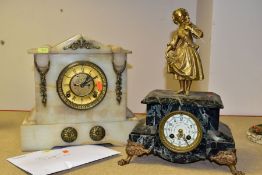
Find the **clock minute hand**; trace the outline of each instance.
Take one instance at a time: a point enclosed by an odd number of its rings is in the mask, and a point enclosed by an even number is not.
[[[98,77],[96,76],[94,77],[90,78],[92,79],[87,80],[86,84],[87,83],[88,83],[92,80],[96,79]]]
[[[188,146],[189,146],[189,142],[188,144],[186,137],[185,139],[185,133],[183,136],[183,140],[185,141]]]

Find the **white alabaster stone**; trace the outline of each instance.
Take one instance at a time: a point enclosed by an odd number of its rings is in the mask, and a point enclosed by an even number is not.
[[[116,146],[121,146],[125,145],[128,139],[128,135],[136,125],[139,121],[136,119],[129,119],[125,121],[106,122],[102,121],[98,122],[78,123],[66,124],[60,124],[36,125],[32,125],[25,123],[21,126],[21,136],[22,138],[21,143],[21,147],[23,151],[32,151],[39,150],[50,149],[56,146],[78,145],[89,144],[99,144],[110,143]],[[77,130],[78,136],[76,140],[71,143],[67,143],[62,140],[61,135],[61,131],[67,127],[72,127]],[[102,126],[105,130],[106,136],[100,141],[93,141],[90,137],[89,133],[91,128],[95,126]]]
[[[47,57],[43,57],[41,54],[37,54],[36,57],[41,56],[44,60],[49,58],[51,63],[49,71],[46,76],[47,98],[47,105],[45,106],[42,105],[40,93],[40,78],[39,74],[35,69],[35,79],[36,105],[34,109],[36,113],[32,113],[31,120],[35,119],[36,124],[68,123],[77,122],[102,121],[117,121],[126,119],[126,105],[127,101],[126,96],[126,69],[122,74],[122,99],[120,105],[116,100],[115,86],[116,78],[112,63],[113,58],[113,54],[51,54]],[[77,110],[70,108],[63,103],[59,97],[57,93],[56,86],[56,82],[58,77],[60,73],[67,65],[80,60],[83,61],[83,60],[92,62],[99,66],[104,72],[107,78],[108,83],[107,92],[103,100],[98,105],[93,108],[89,110]]]
[[[116,99],[116,74],[114,70],[114,65],[117,71],[124,68],[126,63],[127,54],[131,52],[120,47],[109,45],[105,45],[101,43],[82,36],[83,35],[77,35],[53,47],[47,45],[38,48],[30,49],[28,52],[34,54],[34,58],[38,66],[42,69],[47,66],[50,60],[50,67],[46,76],[47,102],[45,107],[42,103],[42,98],[40,94],[40,75],[35,67],[35,91],[36,97],[35,105],[30,114],[24,121],[21,127],[22,150],[30,150],[49,149],[55,146],[59,146],[72,145],[64,142],[61,138],[61,133],[64,128],[70,126],[75,128],[78,132],[78,138],[73,144],[85,144],[108,143],[119,145],[126,143],[129,134],[137,122],[136,118],[127,118],[127,72],[125,68],[121,75],[122,81],[121,87],[122,87],[121,103],[119,105]],[[93,63],[100,67],[104,72],[107,79],[108,85],[106,94],[104,98],[99,104],[92,108],[87,110],[79,110],[73,109],[64,104],[59,97],[57,92],[56,83],[60,72],[68,65],[78,61],[88,61]],[[90,129],[95,125],[99,125],[106,129],[106,135],[104,139],[98,142],[92,141],[89,136]],[[84,48],[72,49],[67,49],[71,44],[76,42],[80,39],[82,42],[84,40],[94,46],[88,49]]]
[[[41,54],[43,55],[34,55],[35,57],[34,56],[35,61],[39,68],[43,68],[43,69],[47,68],[49,60],[49,55],[45,54]]]
[[[113,63],[115,67],[115,68],[118,72],[122,72],[122,70],[124,70],[126,66],[126,54],[124,53],[115,53],[113,54],[114,60],[113,58]]]

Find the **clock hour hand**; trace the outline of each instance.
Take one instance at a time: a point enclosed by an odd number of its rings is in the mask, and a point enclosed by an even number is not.
[[[84,88],[83,87],[88,83],[86,82],[90,80],[90,77],[87,75],[84,81],[84,83],[83,81],[80,85],[80,87]]]
[[[177,135],[178,139],[180,139],[184,136],[183,131],[182,129],[179,129]]]
[[[189,146],[189,143],[188,143],[184,133],[183,130],[184,129],[180,129],[179,128],[178,133],[177,135],[178,139],[182,139],[181,138],[185,141],[188,146]]]
[[[80,87],[84,88],[83,87],[85,86],[91,81],[97,78],[97,76],[89,78],[91,77],[87,76],[84,82],[80,84]]]

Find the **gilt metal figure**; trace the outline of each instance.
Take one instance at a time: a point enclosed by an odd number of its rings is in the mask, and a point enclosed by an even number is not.
[[[193,38],[199,39],[203,37],[203,32],[195,25],[190,21],[189,15],[187,11],[183,8],[179,8],[173,12],[172,18],[174,23],[178,25],[178,29],[174,33],[171,41],[167,45],[165,56],[167,61],[167,69],[168,73],[174,74],[174,78],[178,80],[180,85],[180,90],[176,93],[183,93],[189,95],[190,90],[191,86],[193,80],[203,80],[204,78],[203,70],[202,65],[198,51],[199,46],[193,42]]]

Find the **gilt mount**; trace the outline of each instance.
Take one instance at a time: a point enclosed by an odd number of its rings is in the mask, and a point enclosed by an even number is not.
[[[74,50],[86,48],[84,49],[100,49],[100,46],[95,45],[92,41],[88,41],[86,40],[82,37],[79,38],[79,39],[68,46],[66,46],[62,49],[66,50],[70,49]]]

